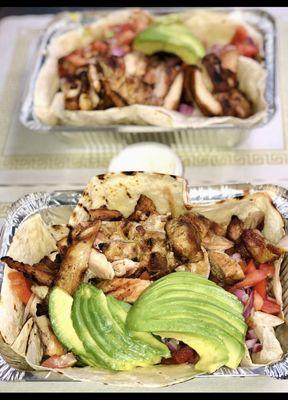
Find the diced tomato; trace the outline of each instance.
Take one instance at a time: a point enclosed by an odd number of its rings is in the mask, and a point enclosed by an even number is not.
[[[236,30],[232,39],[230,43],[235,45],[239,43],[242,43],[247,38],[248,34],[246,30],[243,26],[240,25],[236,27]]]
[[[187,363],[196,364],[199,359],[199,357],[197,353],[191,348],[187,345],[184,345],[177,350],[173,352],[171,357],[167,359],[162,359],[162,364],[180,364]]]
[[[274,314],[274,315],[279,313],[280,311],[280,305],[273,301],[265,299],[262,306],[261,311],[262,311],[269,314]]]
[[[256,267],[254,262],[251,258],[251,261],[250,259],[244,271],[245,275],[247,275],[254,271],[256,271]]]
[[[255,286],[258,283],[265,279],[266,277],[267,276],[265,272],[260,270],[256,270],[254,271],[253,271],[245,277],[242,281],[238,282],[234,285],[234,288],[246,288]]]
[[[81,67],[87,64],[87,60],[80,54],[78,54],[75,52],[73,52],[65,58],[65,60],[71,62],[74,66],[79,67]]]
[[[263,299],[267,298],[266,297],[267,289],[267,280],[265,279],[262,281],[261,281],[255,285],[255,290],[262,298]]]
[[[247,57],[253,58],[257,56],[258,52],[258,48],[254,44],[248,43],[239,43],[235,45],[239,54],[244,56]]]
[[[274,265],[264,264],[260,264],[259,269],[263,271],[267,274],[267,277],[273,277],[275,273],[275,269]]]
[[[260,294],[255,290],[254,293],[254,308],[256,311],[260,311],[262,308],[264,301],[264,300]]]
[[[67,353],[67,354],[60,356],[55,355],[50,357],[42,363],[42,366],[48,368],[65,368],[73,366],[77,361],[73,354],[71,353]]]
[[[27,280],[24,276],[23,273],[17,271],[13,271],[8,274],[8,277],[11,283],[11,286],[12,290],[19,299],[20,300],[26,305],[28,302],[32,294],[31,289],[32,283]]]

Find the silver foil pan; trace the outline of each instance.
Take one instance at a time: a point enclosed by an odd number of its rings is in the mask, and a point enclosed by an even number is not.
[[[78,200],[81,193],[80,191],[58,191],[50,193],[42,192],[32,193],[21,198],[13,204],[8,212],[6,220],[2,228],[0,238],[0,256],[6,255],[14,235],[20,224],[32,215],[36,213],[40,213],[44,221],[48,224],[54,224],[67,223],[70,215]],[[247,184],[235,184],[237,185],[198,187],[189,186],[188,190],[188,197],[189,203],[212,203],[224,199],[240,197],[248,192],[252,193],[264,191],[269,193],[273,200],[274,204],[281,214],[285,222],[285,229],[288,233],[288,190],[275,185],[259,185],[255,186]],[[240,376],[247,377],[252,376],[267,375],[276,378],[284,379],[288,377],[288,326],[283,324],[281,329],[281,333],[276,330],[276,334],[280,342],[285,353],[281,361],[266,366],[262,366],[255,368],[238,368],[233,370],[226,367],[221,368],[212,375],[199,375],[198,378],[210,376]],[[20,371],[11,367],[0,356],[0,380],[24,380],[29,381],[50,380],[70,380],[58,374],[35,371],[30,372]],[[283,290],[283,310],[286,321],[288,316],[288,255],[283,260],[280,277]],[[0,284],[2,284],[3,276],[3,263],[0,274]]]
[[[29,129],[40,133],[50,131],[68,138],[82,132],[88,133],[93,139],[97,140],[97,132],[107,132],[126,138],[130,143],[149,140],[162,141],[164,136],[166,142],[184,144],[201,145],[213,147],[233,147],[246,139],[251,129],[265,125],[272,119],[276,109],[275,103],[276,39],[276,30],[274,18],[265,11],[256,9],[252,10],[240,10],[244,21],[258,30],[263,35],[264,49],[264,61],[267,72],[267,79],[265,93],[265,97],[267,104],[267,112],[262,121],[250,128],[226,124],[219,124],[215,126],[199,128],[164,128],[152,126],[120,125],[114,125],[87,127],[59,126],[49,126],[42,124],[33,112],[33,96],[35,84],[39,71],[47,56],[47,48],[52,39],[71,29],[88,24],[106,15],[108,11],[90,11],[77,13],[77,21],[71,17],[71,13],[62,13],[55,16],[39,39],[35,57],[31,57],[31,64],[27,70],[32,71],[31,75],[27,77],[20,116],[21,123]],[[188,11],[194,8],[177,7],[173,8],[166,7],[160,8],[156,7],[148,10],[158,16],[178,12]],[[227,13],[234,11],[234,8],[212,8],[215,10]],[[114,11],[111,7],[109,12]]]

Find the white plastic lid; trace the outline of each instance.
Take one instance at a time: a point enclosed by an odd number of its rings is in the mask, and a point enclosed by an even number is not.
[[[174,151],[168,146],[160,143],[152,142],[142,142],[130,145],[121,150],[119,154],[112,159],[109,166],[109,172],[134,171],[156,172],[161,173],[179,176],[183,176],[183,165],[180,159]]]

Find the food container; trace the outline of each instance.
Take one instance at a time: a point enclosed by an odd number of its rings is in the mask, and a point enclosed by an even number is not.
[[[47,47],[52,39],[71,29],[90,23],[96,19],[106,15],[108,11],[88,11],[77,13],[63,13],[56,16],[51,22],[40,38],[35,56],[31,58],[31,66],[27,69],[33,73],[27,77],[26,87],[24,91],[23,104],[20,115],[20,120],[24,126],[39,133],[49,131],[53,132],[69,140],[82,133],[91,136],[91,140],[97,142],[97,133],[104,132],[121,140],[126,144],[134,143],[140,141],[159,141],[170,145],[174,143],[181,146],[194,145],[200,145],[212,147],[233,147],[243,141],[249,134],[252,128],[239,125],[219,124],[207,127],[197,128],[164,128],[152,126],[120,125],[114,125],[87,127],[82,128],[62,125],[52,126],[43,125],[33,113],[33,95],[35,83],[38,73],[46,58]],[[264,118],[258,123],[253,125],[254,128],[268,124],[275,112],[275,72],[276,48],[275,43],[276,33],[275,22],[272,16],[264,10],[239,10],[244,21],[259,30],[263,34],[265,66],[267,73],[265,96],[267,104],[267,111]],[[153,8],[152,12],[158,16],[176,12],[189,11],[189,8]],[[227,9],[215,8],[215,10],[230,13],[235,9]],[[113,142],[110,138],[108,146],[113,146]]]
[[[40,213],[45,222],[52,224],[66,223],[81,194],[81,191],[58,191],[50,193],[42,192],[29,194],[21,198],[13,204],[8,212],[6,220],[1,231],[0,242],[1,251],[0,256],[4,256],[7,252],[16,230],[22,222],[35,213]],[[249,192],[252,193],[264,191],[270,194],[276,207],[282,215],[285,221],[285,228],[288,233],[288,190],[275,185],[259,185],[255,186],[247,184],[236,184],[236,185],[200,187],[188,186],[188,199],[189,203],[210,203],[231,198],[241,197]],[[279,362],[268,365],[255,368],[238,368],[233,370],[226,367],[221,368],[211,375],[199,375],[198,378],[210,376],[240,376],[244,377],[266,375],[276,378],[284,379],[288,377],[288,329],[287,325],[281,325],[281,334],[275,331],[285,353],[283,357]],[[20,371],[7,364],[4,359],[0,359],[0,380],[25,380],[29,381],[42,380],[69,380],[58,375],[45,372],[33,371]],[[282,263],[280,277],[283,290],[283,310],[286,320],[288,316],[288,259],[287,254]],[[0,272],[0,283],[2,283],[3,275],[3,271]],[[17,368],[16,360],[13,366]]]

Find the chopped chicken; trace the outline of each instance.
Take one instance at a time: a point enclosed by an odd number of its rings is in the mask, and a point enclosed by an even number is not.
[[[144,229],[148,231],[154,231],[161,232],[165,233],[165,224],[167,220],[168,217],[166,215],[152,214],[146,219],[146,220],[141,223],[143,224],[141,224]]]
[[[134,303],[143,291],[149,286],[151,282],[147,280],[137,279],[119,278],[115,278],[110,281],[104,281],[97,284],[97,287],[103,290],[106,295],[111,295],[117,299],[131,303]]]
[[[115,210],[110,210],[106,208],[101,208],[97,209],[90,209],[89,212],[91,219],[91,220],[112,221],[118,221],[122,219],[123,217],[121,213],[119,211]]]
[[[32,285],[31,288],[31,290],[39,299],[44,300],[47,296],[49,291],[49,287],[48,286],[44,286]]]
[[[164,100],[163,107],[173,110],[177,110],[180,102],[183,86],[184,79],[184,75],[181,71],[176,77],[173,82]]]
[[[72,243],[68,248],[62,260],[60,268],[55,281],[55,284],[65,290],[70,294],[73,295],[82,281],[84,275],[88,267],[89,260],[92,247],[101,225],[101,221],[97,221],[97,223],[93,223],[84,228],[77,236],[72,239]]]
[[[244,229],[244,222],[239,219],[236,215],[232,215],[232,216],[227,228],[227,238],[235,242],[239,241]]]
[[[221,252],[213,251],[209,251],[208,254],[211,267],[211,275],[216,278],[219,282],[228,284],[232,284],[245,278],[244,273],[241,267],[238,262],[230,257],[226,254]]]
[[[147,267],[146,267],[151,279],[158,279],[163,276],[167,275],[170,272],[166,256],[162,254],[159,252],[151,252],[150,255]]]
[[[133,242],[125,241],[112,241],[112,242],[105,244],[102,250],[106,257],[108,261],[112,262],[126,258],[133,260],[138,258],[138,248],[137,243]]]
[[[239,59],[239,55],[237,50],[236,48],[233,48],[222,51],[221,52],[220,56],[221,60],[221,64],[223,68],[227,70],[227,69],[235,73],[236,75],[237,71],[238,63]]]
[[[172,218],[166,223],[165,228],[169,241],[173,249],[176,256],[180,258],[180,260],[184,262],[189,261],[195,262],[200,261],[203,257],[203,253],[201,249],[200,240],[194,227],[186,220],[181,220],[181,216],[179,219]]]
[[[116,277],[129,276],[133,274],[139,268],[140,264],[141,263],[137,262],[131,260],[127,258],[124,258],[126,259],[114,261],[112,264],[114,272]]]
[[[6,263],[9,267],[23,273],[27,278],[40,285],[51,286],[53,285],[53,282],[59,266],[55,265],[48,257],[44,257],[40,262],[32,265],[23,263],[15,260],[10,257],[6,256],[1,258],[1,261]]]
[[[241,238],[247,250],[255,261],[259,263],[267,263],[272,262],[278,259],[282,255],[284,251],[271,243],[263,236],[259,230],[255,229],[246,229],[242,234]]]
[[[217,101],[219,101],[223,109],[223,114],[226,116],[232,116],[244,119],[250,117],[252,114],[252,104],[246,97],[244,93],[237,89],[232,89],[228,92],[218,93],[216,96]]]
[[[126,77],[127,76],[135,76],[140,77],[144,76],[146,71],[147,63],[146,57],[142,53],[133,51],[135,52],[128,53],[124,56],[125,70]]]
[[[43,343],[44,349],[44,355],[52,356],[56,355],[60,356],[66,353],[65,349],[64,348],[53,333],[50,322],[47,316],[43,315],[39,317],[34,317],[37,326],[40,334],[42,345]]]
[[[210,271],[210,265],[208,255],[208,254],[203,247],[202,250],[204,254],[204,259],[195,263],[190,262],[185,264],[180,265],[174,269],[176,270],[174,271],[185,271],[195,273],[203,276],[207,278],[209,277]]]
[[[108,261],[105,255],[96,250],[97,249],[92,248],[91,251],[89,259],[88,266],[89,270],[93,273],[95,277],[103,279],[113,279],[115,274],[114,271],[112,264]]]
[[[190,212],[183,215],[182,220],[187,219],[194,226],[198,233],[202,241],[206,237],[210,231],[216,235],[223,236],[225,236],[226,228],[222,225],[205,217],[204,215],[193,213],[195,212]]]
[[[208,234],[202,241],[202,245],[208,250],[221,251],[225,251],[232,248],[234,245],[234,243],[222,236],[220,236],[213,234]]]
[[[146,196],[142,194],[141,194],[138,200],[133,213],[129,216],[129,220],[131,221],[135,221],[137,222],[146,220],[151,214],[157,214],[157,211],[155,205],[151,199]]]
[[[202,60],[203,65],[207,71],[210,78],[213,84],[214,92],[226,92],[233,88],[237,87],[238,83],[236,73],[229,69],[225,69],[221,64],[221,60],[214,53],[210,53],[205,56]]]

